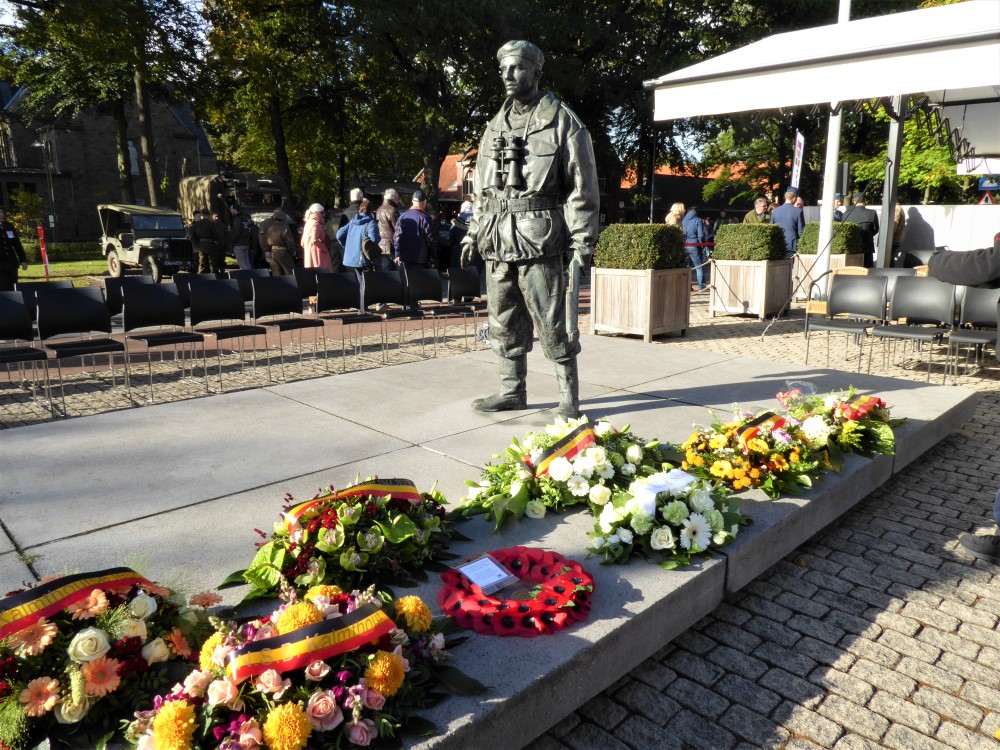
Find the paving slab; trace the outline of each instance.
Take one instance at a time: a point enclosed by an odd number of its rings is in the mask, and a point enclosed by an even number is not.
[[[26,582],[33,582],[35,579],[28,568],[15,552],[0,554],[0,596],[6,593],[23,587]]]

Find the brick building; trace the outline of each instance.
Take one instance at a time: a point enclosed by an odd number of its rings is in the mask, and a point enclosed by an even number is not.
[[[50,127],[23,121],[19,114],[27,89],[0,82],[0,206],[11,208],[11,191],[21,189],[37,193],[45,199],[46,211],[52,203],[55,227],[46,231],[58,241],[95,240],[101,235],[96,204],[108,202],[121,202],[114,123],[110,115],[89,111],[69,121],[61,121]],[[183,176],[217,173],[217,159],[204,130],[194,117],[189,105],[153,100],[151,104],[154,140],[161,178],[166,177],[168,184],[160,202],[175,207],[177,186]],[[135,198],[137,203],[149,205],[148,193],[139,150],[140,130],[133,101],[127,108],[129,149]]]

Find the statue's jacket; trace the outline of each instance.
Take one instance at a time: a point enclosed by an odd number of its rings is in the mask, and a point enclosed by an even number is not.
[[[504,116],[511,104],[510,98],[487,126],[477,157],[476,184],[478,195],[469,229],[484,259],[514,262],[575,251],[589,256],[597,239],[599,222],[599,190],[593,146],[589,133],[576,114],[550,92],[546,92],[534,107],[527,124],[512,134]],[[502,133],[509,140],[512,135],[525,139],[521,187],[497,189],[494,184],[498,165],[489,155],[494,139]]]

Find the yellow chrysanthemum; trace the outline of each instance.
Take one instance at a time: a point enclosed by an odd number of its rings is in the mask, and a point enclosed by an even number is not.
[[[288,607],[279,615],[276,625],[279,634],[285,634],[322,621],[324,617],[315,606],[308,602],[299,602]]]
[[[304,598],[307,600],[312,600],[319,596],[323,596],[330,599],[344,592],[337,586],[333,585],[317,585],[310,588],[306,593]]]
[[[798,463],[800,460],[800,454],[796,451],[792,451],[789,457],[789,461],[792,463]]]
[[[203,671],[210,671],[216,666],[212,660],[213,653],[218,646],[222,645],[224,641],[223,633],[215,632],[204,642],[199,654],[199,668]]]
[[[746,445],[749,450],[761,453],[767,453],[769,449],[768,444],[763,439],[757,438],[753,438],[748,440]]]
[[[275,706],[269,713],[262,728],[263,736],[267,747],[271,750],[301,750],[306,747],[312,731],[312,727],[302,707],[296,703],[288,703]]]
[[[191,750],[193,736],[196,730],[195,711],[193,706],[184,701],[171,701],[164,704],[153,719],[153,736],[157,750]]]
[[[710,468],[710,473],[714,476],[722,478],[727,478],[731,476],[732,472],[732,466],[730,462],[722,460],[719,460],[714,462]]]
[[[378,651],[372,659],[365,673],[366,685],[387,697],[393,696],[400,688],[404,679],[404,671],[401,659],[393,653]]]
[[[710,439],[709,446],[712,450],[717,450],[722,448],[726,446],[727,440],[725,436],[720,434],[716,434]]]
[[[396,617],[403,616],[409,629],[419,633],[425,632],[430,628],[432,620],[432,612],[418,596],[405,596],[395,602]]]
[[[788,462],[779,454],[775,453],[770,456],[770,461],[774,466],[776,470],[780,471],[784,471],[788,469]]]

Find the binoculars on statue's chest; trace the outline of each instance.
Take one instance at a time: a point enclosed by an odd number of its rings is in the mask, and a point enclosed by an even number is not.
[[[492,147],[488,157],[496,164],[493,187],[498,190],[502,190],[506,187],[520,189],[524,187],[524,181],[522,167],[526,155],[524,139],[514,136],[507,138],[502,134],[493,139]]]

